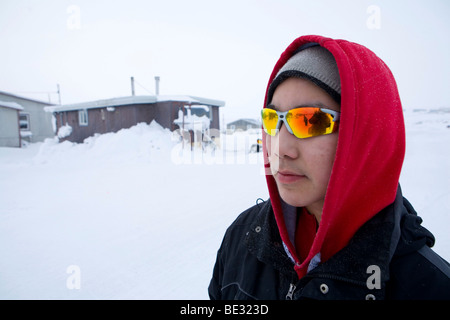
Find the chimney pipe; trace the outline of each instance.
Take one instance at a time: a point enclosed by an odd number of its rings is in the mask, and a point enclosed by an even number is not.
[[[61,105],[61,97],[60,86],[61,85],[57,84],[57,92],[59,100],[57,101],[59,101],[59,105]]]
[[[159,95],[159,84],[160,78],[159,76],[155,76],[155,94],[158,95]]]
[[[132,96],[135,96],[135,90],[134,81],[134,77],[131,77],[131,84]]]

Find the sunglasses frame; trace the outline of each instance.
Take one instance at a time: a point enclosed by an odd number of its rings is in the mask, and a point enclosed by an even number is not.
[[[273,135],[271,135],[268,131],[264,126],[264,120],[263,123],[263,127],[265,132],[271,136],[277,136],[276,135],[281,128],[281,123],[284,123],[289,133],[300,139],[312,138],[310,137],[300,138],[295,135],[286,118],[287,114],[293,110],[305,108],[310,108],[312,107],[300,107],[298,108],[294,108],[284,112],[278,111],[274,109],[270,108],[266,108],[264,109],[269,109],[275,111],[278,117],[278,121],[275,127],[275,129],[270,129],[272,130],[276,130],[276,133]],[[340,117],[340,112],[335,111],[330,109],[317,107],[313,107],[312,108],[316,108],[318,109],[324,113],[329,114],[333,117],[333,122],[335,122],[339,121]],[[261,112],[262,117],[263,116],[264,108]],[[326,134],[321,134],[324,135]]]

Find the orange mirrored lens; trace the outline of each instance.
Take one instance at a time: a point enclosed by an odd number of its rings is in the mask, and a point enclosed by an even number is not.
[[[299,138],[304,138],[317,136],[332,133],[334,128],[335,124],[331,115],[323,112],[318,108],[298,108],[290,110],[286,117],[288,123],[295,136]]]

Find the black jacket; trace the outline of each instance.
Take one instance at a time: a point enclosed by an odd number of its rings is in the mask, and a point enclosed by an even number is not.
[[[209,286],[210,299],[339,299],[450,299],[450,264],[429,248],[434,244],[434,236],[421,225],[422,220],[399,191],[394,203],[383,210],[361,227],[347,246],[299,280],[295,271],[293,263],[284,250],[275,219],[270,201],[258,204],[242,213],[228,229],[218,252],[212,279]]]

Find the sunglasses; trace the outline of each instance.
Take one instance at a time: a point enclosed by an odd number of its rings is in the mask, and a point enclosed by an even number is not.
[[[335,111],[328,109],[316,107],[298,107],[285,112],[281,112],[270,108],[264,108],[262,111],[262,122],[264,130],[269,136],[276,136],[281,127],[282,122],[286,125],[288,132],[301,139],[330,134],[337,131],[338,125],[335,123],[339,121],[340,112]]]

